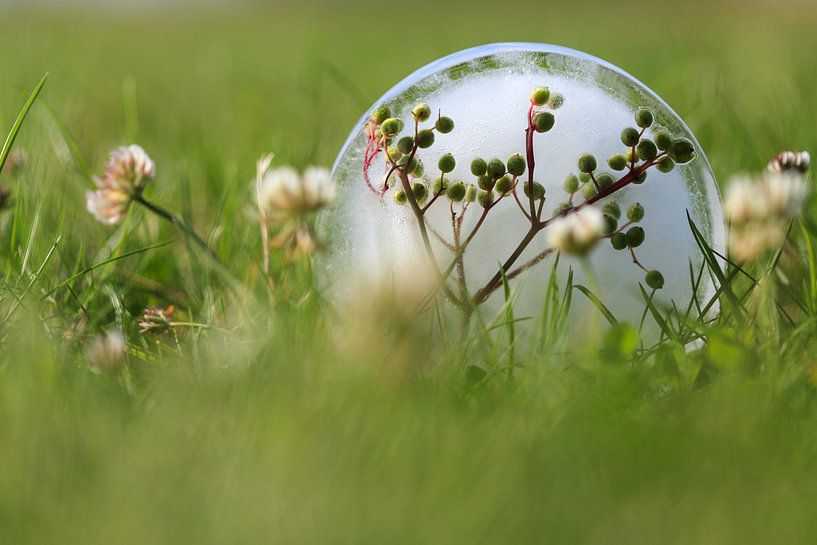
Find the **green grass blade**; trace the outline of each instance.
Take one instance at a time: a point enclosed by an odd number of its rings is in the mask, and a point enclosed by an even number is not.
[[[0,153],[0,172],[2,172],[3,168],[21,127],[24,121],[46,82],[49,74],[46,73],[32,92],[17,117],[10,131],[7,136]]]

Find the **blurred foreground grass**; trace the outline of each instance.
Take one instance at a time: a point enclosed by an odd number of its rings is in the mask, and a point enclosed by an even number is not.
[[[158,179],[150,191],[194,222],[245,285],[258,285],[258,228],[246,215],[256,157],[273,149],[281,162],[329,164],[363,110],[398,79],[440,55],[480,43],[529,40],[562,44],[596,54],[631,72],[669,102],[695,132],[721,178],[734,171],[759,169],[780,148],[817,149],[814,6],[698,3],[650,4],[415,4],[400,6],[328,3],[231,12],[12,12],[0,18],[0,126],[9,127],[26,93],[47,70],[50,82],[17,141],[29,156],[25,170],[13,179],[19,239],[10,247],[11,214],[0,215],[0,267],[5,281],[28,280],[59,236],[54,256],[5,331],[0,346],[0,543],[809,543],[817,531],[817,393],[809,372],[817,362],[812,341],[792,350],[741,351],[729,367],[707,360],[713,378],[673,389],[657,384],[650,370],[606,363],[591,348],[576,355],[539,357],[514,385],[471,391],[464,387],[462,354],[431,348],[425,335],[408,327],[395,343],[383,338],[384,323],[362,317],[351,350],[332,342],[344,333],[322,313],[307,270],[276,268],[283,291],[275,306],[254,306],[225,290],[180,240],[105,267],[40,302],[41,296],[84,264],[174,238],[174,232],[138,211],[120,248],[121,231],[101,227],[83,210],[86,182],[46,105],[64,122],[92,171],[98,171],[110,148],[137,141],[158,161]],[[118,323],[146,357],[120,378],[85,371],[78,338]],[[132,321],[147,304],[173,303],[197,321],[226,328],[185,333],[178,344],[140,341]],[[431,361],[439,370],[414,374]]]

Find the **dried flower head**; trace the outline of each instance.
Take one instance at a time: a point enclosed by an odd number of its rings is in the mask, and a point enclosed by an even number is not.
[[[800,152],[788,151],[784,151],[775,156],[769,163],[767,167],[770,172],[780,173],[790,171],[794,171],[804,173],[808,171],[810,164],[810,156],[808,152],[804,151]]]
[[[155,164],[138,144],[120,148],[111,153],[105,172],[102,176],[93,177],[97,187],[96,191],[86,193],[86,202],[87,210],[99,221],[108,225],[118,224],[123,220],[135,196],[141,194],[147,184],[155,175]]]
[[[308,167],[301,177],[292,167],[285,166],[274,169],[268,170],[263,177],[258,196],[259,204],[274,218],[283,218],[299,215],[318,210],[331,202],[334,197],[335,187],[327,169],[315,167]]]
[[[138,322],[140,327],[139,331],[143,334],[147,334],[160,335],[170,330],[172,326],[170,318],[175,311],[175,307],[171,305],[164,309],[160,307],[147,307],[144,311]]]
[[[802,176],[795,174],[780,174],[768,172],[757,178],[741,176],[735,178],[728,187],[724,205],[725,214],[730,222],[729,247],[732,256],[739,261],[749,261],[759,258],[768,250],[778,247],[784,242],[789,223],[796,215],[802,206],[806,189]]]
[[[549,246],[557,251],[573,255],[584,255],[591,250],[603,234],[605,226],[604,216],[598,208],[592,206],[588,206],[574,213],[563,216],[553,221],[548,230],[547,239]]]
[[[85,354],[90,366],[91,370],[98,373],[115,371],[122,367],[127,346],[122,332],[117,329],[112,329],[101,335],[94,337],[89,343],[86,349]]]

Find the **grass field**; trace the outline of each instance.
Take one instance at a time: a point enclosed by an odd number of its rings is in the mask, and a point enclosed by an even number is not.
[[[261,277],[259,227],[251,218],[255,160],[273,150],[279,163],[329,165],[361,113],[397,80],[444,53],[493,41],[535,41],[565,45],[603,57],[638,77],[672,105],[696,134],[722,184],[734,172],[761,170],[772,155],[784,149],[817,150],[814,54],[817,50],[817,6],[803,3],[675,2],[670,5],[633,3],[414,3],[404,5],[328,2],[321,4],[144,10],[0,10],[0,129],[9,129],[30,91],[47,71],[46,85],[15,142],[29,157],[20,172],[0,176],[13,192],[12,209],[0,212],[0,544],[184,543],[571,543],[685,544],[812,543],[817,532],[817,305],[814,259],[797,261],[786,304],[791,322],[761,308],[753,319],[732,315],[707,332],[708,344],[690,355],[671,342],[658,358],[614,356],[593,337],[580,352],[535,355],[515,381],[491,380],[474,387],[470,364],[490,363],[495,356],[480,338],[441,344],[399,312],[363,313],[350,331],[326,312],[307,261],[293,267],[273,255],[274,298]],[[100,172],[110,150],[135,141],[156,159],[158,173],[147,194],[185,217],[228,265],[231,277],[219,273],[180,233],[140,208],[119,228],[104,227],[84,210],[90,174]],[[129,344],[128,363],[120,372],[89,372],[84,349],[91,337],[114,326],[123,329]],[[201,324],[159,341],[139,334],[136,320],[147,305],[176,305],[184,320]],[[793,244],[804,251],[817,243],[814,209],[792,231]]]

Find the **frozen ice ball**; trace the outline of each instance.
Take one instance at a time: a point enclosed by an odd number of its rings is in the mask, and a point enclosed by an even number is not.
[[[565,97],[552,130],[534,137],[536,164],[535,179],[545,186],[547,197],[542,218],[550,217],[557,205],[568,198],[562,186],[567,175],[577,173],[577,157],[586,151],[596,155],[600,171],[623,175],[608,168],[605,160],[613,154],[627,152],[620,139],[621,130],[635,125],[634,114],[641,108],[650,108],[656,120],[648,135],[662,128],[676,137],[687,137],[695,146],[695,159],[664,174],[651,167],[646,183],[628,186],[598,203],[617,201],[624,212],[631,203],[641,202],[647,212],[642,222],[647,238],[635,252],[646,268],[660,270],[666,282],[655,298],[660,302],[684,308],[693,300],[692,269],[697,275],[703,260],[688,223],[688,213],[713,249],[723,251],[724,231],[719,193],[707,159],[680,117],[648,88],[623,71],[599,59],[577,51],[549,45],[516,43],[484,46],[449,55],[415,72],[386,93],[354,128],[333,166],[339,194],[333,207],[321,215],[319,227],[329,249],[319,263],[326,288],[337,302],[365,293],[370,285],[410,282],[419,275],[429,275],[416,221],[409,208],[393,203],[392,189],[381,198],[367,187],[362,173],[367,141],[363,126],[374,108],[386,103],[394,116],[404,120],[406,135],[413,131],[412,107],[419,102],[430,104],[433,121],[439,113],[455,120],[455,129],[451,133],[437,134],[434,146],[418,151],[429,182],[439,175],[436,164],[442,154],[453,153],[458,163],[448,179],[476,183],[468,168],[474,158],[506,158],[515,153],[525,154],[525,131],[532,89],[543,86]],[[589,285],[618,319],[637,323],[645,306],[638,283],[645,284],[645,272],[634,265],[629,251],[616,251],[603,239],[585,262],[561,256],[558,273],[562,285],[572,269],[575,282]],[[463,257],[468,286],[472,294],[487,283],[517,246],[531,225],[511,198],[504,199],[492,210]],[[513,280],[517,316],[539,316],[555,256],[551,255]],[[447,268],[453,253],[441,239],[452,242],[452,222],[448,199],[441,199],[430,208],[427,216],[440,269]],[[515,263],[523,264],[546,249],[547,233],[541,232]],[[380,156],[368,170],[373,185],[380,186],[387,167]],[[483,210],[474,202],[464,214],[463,233],[468,233]],[[490,314],[503,304],[502,290],[496,290],[483,306]],[[714,290],[705,273],[695,295],[702,301]],[[587,311],[587,303],[579,301],[572,312]]]

